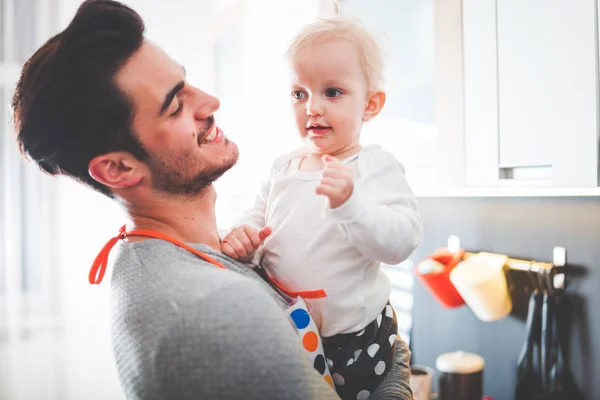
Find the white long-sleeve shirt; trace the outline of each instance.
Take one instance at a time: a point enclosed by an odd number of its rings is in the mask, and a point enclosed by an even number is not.
[[[404,168],[393,155],[373,144],[343,161],[351,170],[355,179],[353,193],[345,203],[334,209],[329,208],[327,197],[314,193],[323,172],[304,172],[297,170],[302,155],[297,152],[279,158],[274,164],[269,177],[262,185],[253,207],[246,212],[240,222],[252,225],[258,229],[269,225],[274,229],[258,253],[258,262],[275,278],[290,290],[310,290],[325,289],[327,298],[310,300],[311,313],[323,337],[360,331],[377,317],[387,302],[390,294],[390,281],[380,268],[380,263],[397,264],[408,258],[420,242],[422,231],[416,200],[405,178]]]

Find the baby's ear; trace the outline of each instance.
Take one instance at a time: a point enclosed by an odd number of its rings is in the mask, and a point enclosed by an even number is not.
[[[367,122],[379,114],[385,104],[386,96],[385,92],[381,91],[377,91],[369,94],[367,106],[365,109],[363,116],[363,122]]]

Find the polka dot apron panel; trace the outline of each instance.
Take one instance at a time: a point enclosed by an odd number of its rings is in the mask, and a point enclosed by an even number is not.
[[[321,375],[324,380],[333,388],[334,386],[331,374],[328,366],[326,362],[323,346],[317,327],[308,310],[307,304],[303,298],[298,296],[293,303],[287,310],[287,313],[291,319],[296,330],[297,330],[303,346],[313,366]]]

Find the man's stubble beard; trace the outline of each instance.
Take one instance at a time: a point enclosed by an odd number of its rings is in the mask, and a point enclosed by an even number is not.
[[[192,177],[187,176],[180,171],[185,170],[188,160],[187,158],[172,159],[167,162],[164,159],[150,155],[147,161],[151,174],[154,189],[159,192],[171,195],[186,196],[193,196],[201,193],[237,163],[239,156],[239,151],[235,143],[225,139],[230,144],[236,148],[229,157],[223,159],[221,165],[206,169]]]

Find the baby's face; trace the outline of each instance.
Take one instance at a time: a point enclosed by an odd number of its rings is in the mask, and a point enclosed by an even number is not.
[[[357,143],[368,103],[367,84],[366,78],[360,64],[359,54],[355,46],[345,40],[337,39],[299,50],[292,62],[293,76],[291,93],[297,126],[300,134],[317,154],[335,154],[353,143]]]

